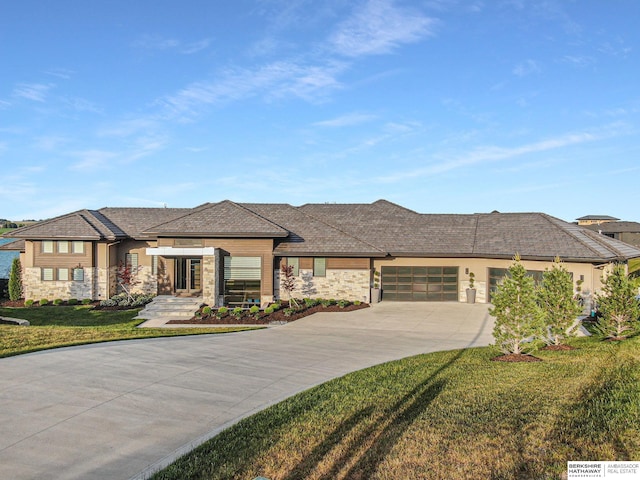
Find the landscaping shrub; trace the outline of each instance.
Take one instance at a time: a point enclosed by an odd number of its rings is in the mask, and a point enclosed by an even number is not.
[[[281,304],[278,300],[278,302],[276,302],[271,306],[274,310],[275,311],[279,310],[281,308]]]
[[[346,307],[351,303],[347,300],[339,300],[337,303],[337,304],[339,308],[344,308]]]
[[[237,318],[241,317],[243,315],[244,311],[245,310],[241,307],[235,307],[232,311],[232,315]]]
[[[63,302],[63,300],[58,298],[53,300],[53,305],[58,306],[62,304]]]
[[[8,287],[8,291],[9,297],[11,301],[15,301],[19,300],[22,296],[22,287],[21,266],[19,258],[14,258],[12,264],[9,276]]]
[[[287,317],[292,316],[295,312],[296,314],[297,309],[293,307],[288,307],[283,310],[283,314]]]
[[[268,306],[264,311],[265,314],[269,315],[273,313],[274,313],[275,309],[274,310],[273,306]]]
[[[219,307],[216,314],[217,318],[221,318],[225,315],[227,314],[229,309],[227,307],[221,306],[223,307]]]
[[[305,298],[303,300],[307,308],[311,308],[317,305],[318,303],[317,299]]]
[[[212,311],[211,307],[209,306],[204,306],[202,310],[202,315],[210,315]]]
[[[617,264],[603,282],[602,293],[595,296],[601,315],[595,329],[604,339],[623,339],[635,334],[640,330],[640,323],[637,319],[640,315],[640,304],[636,298],[637,290],[626,274],[625,265]]]
[[[520,257],[516,255],[514,262],[509,268],[507,274],[499,285],[492,297],[493,308],[489,310],[490,315],[496,317],[493,333],[495,344],[504,354],[525,354],[535,351],[538,347],[539,338],[544,334],[544,324],[543,313],[537,303],[534,279],[527,275],[526,269],[520,262]]]
[[[26,299],[24,303],[25,307],[29,307],[33,306],[34,302],[34,300],[32,299]]]
[[[109,307],[117,306],[125,308],[128,307],[134,308],[141,307],[152,301],[153,295],[140,293],[136,293],[129,295],[125,292],[113,296],[107,300],[103,300],[100,302],[100,306]]]
[[[250,307],[249,312],[253,315],[255,315],[259,313],[260,312],[260,308],[259,307],[254,305],[255,306]]]
[[[321,301],[320,299],[320,304],[324,307],[328,307],[332,305],[331,300],[327,299],[322,299]]]
[[[79,303],[78,299],[74,298],[69,298],[67,302],[68,305],[77,305]]]
[[[81,305],[87,305],[91,304],[92,300],[88,298],[84,298],[86,299],[83,299],[81,303],[83,304]]]
[[[362,302],[358,300],[357,300],[352,303],[355,303],[353,304],[357,306],[361,305]]]
[[[48,305],[49,301],[48,299],[42,299],[39,301],[39,305],[42,306]]]

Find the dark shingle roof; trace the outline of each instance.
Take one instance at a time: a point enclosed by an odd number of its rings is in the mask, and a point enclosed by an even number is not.
[[[154,238],[158,236],[231,237],[274,238],[276,255],[304,256],[363,256],[367,257],[396,256],[510,258],[518,254],[524,259],[552,260],[556,255],[567,261],[599,263],[640,257],[640,249],[597,233],[587,228],[540,213],[501,213],[462,215],[454,214],[421,214],[384,200],[379,200],[370,204],[307,204],[299,207],[283,204],[236,203],[226,200],[216,203],[208,203],[192,209],[104,208],[98,211],[83,210],[15,230],[6,234],[8,238],[113,240],[123,238]]]
[[[226,200],[221,202],[204,204],[173,220],[148,228],[145,233],[152,235],[200,236],[225,237],[262,237],[267,238],[286,237],[288,232],[271,221],[256,214],[236,203]]]
[[[97,211],[89,210],[81,210],[72,213],[26,226],[19,228],[4,235],[9,238],[40,239],[58,239],[99,240],[105,239],[110,240],[114,240],[118,238],[126,238],[127,234]]]
[[[284,239],[277,241],[274,253],[287,256],[321,254],[326,256],[337,255],[374,256],[383,256],[387,254],[382,250],[333,226],[306,214],[300,209],[287,204],[247,204],[243,203],[242,206],[262,217],[267,218],[289,232],[289,236]]]
[[[25,250],[25,240],[13,240],[13,241],[6,243],[0,244],[0,250],[3,251],[17,251],[24,252]]]

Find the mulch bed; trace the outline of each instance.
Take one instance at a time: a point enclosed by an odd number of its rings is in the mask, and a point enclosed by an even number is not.
[[[511,362],[537,362],[542,361],[542,359],[535,357],[531,355],[523,354],[505,354],[491,359],[492,361]]]
[[[170,320],[167,324],[210,324],[227,325],[231,324],[236,325],[266,325],[274,323],[287,323],[307,316],[319,312],[347,312],[369,307],[365,302],[359,305],[351,304],[342,308],[337,305],[332,305],[325,307],[318,305],[310,308],[306,308],[287,317],[284,313],[284,306],[280,309],[268,315],[261,311],[258,315],[252,315],[247,312],[239,318],[229,314],[225,314],[222,318],[218,318],[214,315],[199,317],[194,317],[188,320]]]

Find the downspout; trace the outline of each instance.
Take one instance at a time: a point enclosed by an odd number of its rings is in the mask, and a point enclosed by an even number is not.
[[[107,294],[107,298],[109,297],[110,275],[110,248],[115,245],[116,245],[122,242],[120,241],[115,241],[117,242],[108,243],[106,246],[106,286],[105,284]]]

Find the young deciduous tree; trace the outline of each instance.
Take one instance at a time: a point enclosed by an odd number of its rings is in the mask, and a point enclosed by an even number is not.
[[[535,284],[533,278],[527,275],[527,271],[520,262],[520,257],[516,254],[513,264],[509,267],[507,275],[498,286],[497,291],[491,296],[494,307],[489,310],[490,315],[496,317],[493,333],[496,345],[506,354],[529,354],[538,348],[538,339],[544,330],[543,312],[537,303]]]
[[[543,273],[542,284],[537,290],[539,303],[543,311],[546,330],[542,340],[548,345],[560,345],[568,335],[575,335],[578,326],[576,320],[582,309],[575,298],[573,290],[573,280],[571,275],[562,264],[560,258],[556,257],[552,269],[548,269]]]
[[[618,339],[623,339],[640,331],[640,325],[638,320],[640,316],[640,304],[636,298],[637,290],[627,275],[624,264],[617,264],[603,282],[602,293],[596,295],[596,300],[601,316],[596,326],[596,330],[603,338]]]
[[[9,276],[8,289],[9,297],[11,301],[16,301],[22,298],[22,279],[21,264],[19,259],[17,257],[13,259],[11,268]]]
[[[134,267],[128,264],[120,262],[117,268],[116,275],[118,285],[126,294],[129,300],[132,301],[132,297],[131,292],[133,288],[142,282],[137,277],[137,275],[142,268],[142,266]]]
[[[292,294],[295,289],[295,284],[296,278],[294,275],[294,267],[291,265],[282,265],[281,269],[280,282],[280,288],[286,292],[289,300],[290,304],[298,308],[298,304]]]

